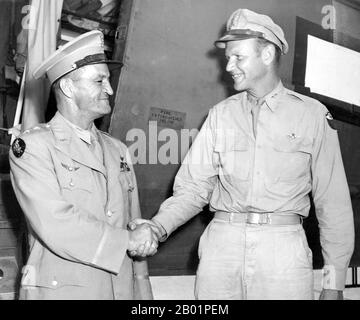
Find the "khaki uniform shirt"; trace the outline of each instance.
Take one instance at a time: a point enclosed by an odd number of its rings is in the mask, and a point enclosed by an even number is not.
[[[256,212],[296,213],[304,217],[308,216],[310,205],[309,193],[312,192],[319,224],[322,249],[325,262],[324,288],[343,290],[347,268],[353,251],[354,235],[353,212],[336,130],[331,128],[327,119],[332,117],[326,108],[317,101],[284,88],[281,82],[276,88],[266,96],[258,114],[256,137],[253,129],[251,112],[252,104],[244,91],[221,102],[210,110],[209,114],[185,159],[175,179],[173,196],[163,203],[158,213],[153,219],[163,226],[168,235],[176,228],[187,221],[203,209],[208,202],[212,211],[221,211],[237,213]]]

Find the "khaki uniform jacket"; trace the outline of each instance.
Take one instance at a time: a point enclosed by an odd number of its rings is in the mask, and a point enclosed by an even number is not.
[[[23,271],[20,299],[153,299],[145,261],[134,261],[127,255],[128,237],[127,225],[129,220],[140,216],[138,194],[135,176],[125,144],[94,128],[103,151],[104,164],[100,163],[88,147],[86,143],[79,138],[58,112],[49,123],[33,128],[19,137],[26,143],[25,152],[18,158],[10,151],[11,178],[15,193],[26,218],[30,234],[30,255]]]

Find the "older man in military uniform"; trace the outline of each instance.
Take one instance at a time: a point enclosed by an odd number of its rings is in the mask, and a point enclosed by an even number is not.
[[[123,143],[96,128],[93,120],[110,112],[109,97],[113,92],[109,82],[109,72],[107,64],[113,62],[105,59],[103,34],[99,31],[91,31],[66,44],[40,65],[34,73],[36,78],[46,75],[53,87],[57,102],[58,111],[51,121],[26,131],[14,141],[10,157],[12,182],[18,200],[26,217],[30,235],[30,256],[22,271],[20,299],[152,299],[152,294],[145,261],[129,258],[127,251],[137,250],[139,256],[156,253],[157,242],[149,226],[131,231],[127,230],[129,220],[140,216],[136,179],[127,149]]]
[[[321,244],[325,263],[321,299],[341,299],[345,283],[346,273],[353,250],[354,240],[353,212],[336,132],[329,124],[332,118],[325,106],[315,100],[284,88],[278,74],[280,56],[288,52],[288,45],[282,29],[267,16],[245,9],[238,9],[228,19],[226,34],[215,43],[217,47],[224,48],[228,61],[226,69],[232,76],[235,88],[239,93],[221,102],[212,108],[177,175],[174,184],[174,194],[162,204],[158,213],[151,221],[137,220],[130,225],[150,223],[161,238],[168,236],[178,227],[193,217],[208,203],[215,215],[201,237],[199,245],[199,263],[196,280],[196,297],[200,299],[313,299],[313,287],[312,253],[308,245],[301,222],[308,215],[310,206],[309,193],[312,192],[320,229]]]

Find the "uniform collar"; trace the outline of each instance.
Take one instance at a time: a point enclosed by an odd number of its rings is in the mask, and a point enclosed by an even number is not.
[[[104,142],[105,139],[101,139],[101,134],[99,134],[94,124],[90,130],[76,130],[73,123],[66,120],[58,111],[49,123],[56,140],[54,148],[67,155],[72,159],[86,166],[94,169],[102,173],[106,177],[107,175],[105,166],[98,159],[88,147],[88,142],[84,140],[90,136],[90,142],[93,135],[99,140],[99,144],[104,148],[105,143]],[[109,162],[107,153],[104,151],[104,162]],[[82,131],[87,131],[89,132],[82,137],[81,136]]]
[[[284,87],[281,80],[280,80],[277,86],[270,92],[262,98],[260,99],[264,101],[265,101],[266,104],[272,112],[274,112],[278,106],[278,100],[284,90]],[[247,108],[250,113],[252,104],[253,104],[257,102],[252,96],[247,93],[246,96],[247,104]]]
[[[91,143],[91,136],[94,135],[92,136],[96,137],[96,132],[94,123],[92,124],[90,129],[88,130],[83,129],[73,123],[67,119],[59,112],[58,113],[64,120],[74,131],[77,136],[82,140],[88,144],[90,145]]]

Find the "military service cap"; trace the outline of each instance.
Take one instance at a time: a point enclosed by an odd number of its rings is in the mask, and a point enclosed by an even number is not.
[[[215,44],[218,48],[225,48],[225,42],[254,38],[262,38],[274,44],[280,48],[282,54],[286,54],[288,51],[288,44],[285,38],[282,28],[273,22],[273,21],[269,16],[257,13],[247,9],[238,9],[231,15],[227,22],[226,31],[225,35],[216,41]]]
[[[92,30],[77,37],[58,49],[50,56],[33,72],[33,76],[37,79],[45,75],[46,75],[50,82],[52,84],[61,77],[69,73],[86,65],[102,63],[114,63],[122,65],[121,61],[108,60],[105,54],[104,47],[104,37],[102,32],[97,30]]]

